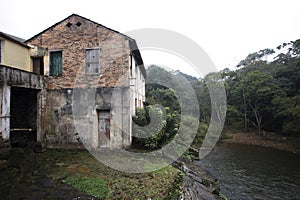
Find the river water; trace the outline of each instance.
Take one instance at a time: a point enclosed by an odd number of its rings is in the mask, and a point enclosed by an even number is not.
[[[229,199],[300,199],[300,155],[268,148],[259,147],[255,146],[229,143],[219,143],[207,157],[199,161],[195,161],[196,165],[209,172],[214,177],[218,179],[222,193]]]

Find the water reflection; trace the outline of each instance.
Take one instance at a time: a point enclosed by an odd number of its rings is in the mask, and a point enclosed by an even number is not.
[[[292,153],[260,147],[246,145],[222,143],[217,145],[211,153],[207,157],[200,161],[196,161],[197,165],[206,170],[219,180],[221,188],[221,192],[230,199],[300,199],[300,156]]]

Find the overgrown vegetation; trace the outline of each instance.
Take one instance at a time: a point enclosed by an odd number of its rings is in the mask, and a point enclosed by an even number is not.
[[[166,129],[167,122],[164,118],[164,114],[160,108],[156,108],[151,106],[148,106],[144,109],[138,109],[135,116],[133,118],[134,122],[138,125],[134,125],[134,143],[135,147],[142,148],[144,147],[152,150],[160,148],[162,144],[162,140]],[[150,124],[150,127],[144,128],[145,126]]]
[[[196,116],[194,108],[190,105],[193,104],[191,94],[186,91],[186,86],[183,84],[178,84],[187,80],[181,74],[171,73],[163,69],[156,66],[151,66],[147,70],[149,82],[162,83],[160,84],[151,83],[146,85],[146,101],[148,105],[143,109],[137,109],[136,114],[133,118],[134,123],[133,130],[133,147],[145,150],[154,150],[159,149],[173,140],[179,130],[179,126],[182,133],[179,140],[192,142],[194,138],[190,138],[191,133],[197,132],[199,120]],[[181,95],[181,103],[183,103],[186,109],[185,113],[182,113],[180,102],[178,98],[179,92]],[[165,85],[167,85],[173,88],[170,88]]]
[[[55,160],[56,166],[49,169],[48,175],[56,180],[60,180],[62,179],[67,181],[69,177],[75,176],[92,180],[96,180],[97,179],[106,181],[106,185],[108,189],[108,193],[105,192],[107,199],[135,199],[133,198],[142,199],[148,198],[161,199],[165,199],[169,194],[173,186],[174,181],[175,181],[179,171],[171,166],[168,166],[159,170],[147,173],[140,174],[121,172],[113,169],[103,164],[92,156],[88,151],[70,150],[66,151],[54,150],[47,150],[42,156]],[[145,163],[145,168],[151,167],[151,163]],[[132,161],[128,160],[129,164]]]
[[[238,64],[237,70],[232,71],[228,69],[221,70],[222,77],[225,84],[227,93],[228,109],[226,122],[226,126],[247,130],[253,128],[257,130],[259,134],[263,134],[268,131],[280,133],[287,135],[300,135],[300,124],[298,123],[300,118],[300,46],[300,40],[288,42],[280,45],[275,49],[265,49],[250,54]]]
[[[166,199],[170,196],[173,196],[178,189],[181,171],[171,166],[168,166],[159,170],[147,173],[128,173],[115,170],[103,164],[97,160],[86,150],[65,150],[49,149],[45,152],[36,154],[25,152],[21,149],[12,149],[7,156],[0,158],[9,161],[5,164],[1,163],[0,184],[1,188],[0,192],[1,196],[10,199],[23,199],[23,197],[31,197],[35,199],[40,196],[40,199],[60,199],[64,198],[71,199],[75,199],[80,195],[86,195],[88,194],[103,199]],[[155,168],[150,162],[145,164],[145,169],[150,169]],[[77,190],[71,187],[72,186],[78,189]],[[130,163],[130,159],[126,160]],[[25,188],[24,192],[21,188]]]
[[[208,81],[219,82],[223,82],[226,90],[227,106],[227,112],[225,124],[225,130],[246,131],[257,130],[257,133],[263,135],[269,132],[274,132],[279,134],[300,136],[300,125],[299,121],[300,117],[300,39],[279,45],[276,49],[264,49],[250,54],[236,66],[236,70],[225,69],[220,71],[220,73],[211,73],[202,78],[198,78],[184,74],[180,72],[173,73],[156,66],[149,66],[148,71],[149,77],[156,77],[155,80],[167,80],[171,79],[179,74],[189,83],[196,94],[198,100],[200,117],[198,118],[199,126],[197,134],[192,145],[199,147],[205,135],[210,121],[211,111],[211,107],[210,94],[207,85]],[[134,120],[137,124],[145,126],[150,123],[149,111],[157,112],[164,121],[160,122],[162,128],[156,134],[152,133],[150,138],[134,139],[135,142],[138,146],[153,150],[161,147],[171,141],[178,131],[182,118],[187,116],[181,116],[179,102],[173,89],[180,88],[175,84],[167,87],[156,84],[148,84],[146,87],[146,100],[150,105],[144,110],[138,110]],[[157,107],[153,108],[152,106],[158,104],[164,109],[166,113],[161,112]],[[144,130],[138,130],[139,134]],[[193,118],[193,114],[189,117]]]

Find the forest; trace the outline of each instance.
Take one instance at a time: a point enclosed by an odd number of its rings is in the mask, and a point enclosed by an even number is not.
[[[211,105],[210,92],[207,85],[208,81],[220,82],[224,84],[226,93],[227,109],[224,130],[233,132],[244,131],[250,131],[263,136],[269,132],[284,136],[300,136],[300,39],[284,43],[272,49],[268,48],[249,54],[245,59],[241,60],[234,70],[226,68],[218,72],[210,73],[203,77],[198,78],[176,71],[169,71],[153,65],[147,68],[148,77],[160,80],[176,80],[179,76],[184,78],[189,84],[195,92],[199,106],[199,115],[180,116],[180,105],[175,91],[179,89],[181,84],[173,84],[172,87],[167,87],[162,84],[146,84],[146,105],[145,109],[139,109],[133,119],[138,125],[146,126],[151,121],[149,113],[156,113],[157,119],[161,119],[159,124],[164,128],[160,129],[158,126],[150,131],[151,137],[134,137],[134,145],[146,147],[150,149],[154,149],[159,148],[172,139],[177,133],[181,119],[189,121],[184,128],[188,131],[192,124],[198,124],[198,133],[194,141],[197,143],[204,136],[211,118]],[[134,131],[136,136],[141,136],[144,132],[135,127]],[[165,113],[161,112],[161,109],[152,106],[158,104],[164,107]],[[190,95],[186,94],[188,100]]]

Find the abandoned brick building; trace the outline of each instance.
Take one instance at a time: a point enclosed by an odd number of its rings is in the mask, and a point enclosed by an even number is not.
[[[12,138],[13,131],[21,131],[21,135],[31,130],[36,141],[47,147],[64,147],[71,145],[78,147],[83,143],[89,148],[97,149],[102,147],[113,148],[125,148],[131,144],[132,117],[137,107],[142,107],[145,100],[145,83],[146,73],[141,55],[134,39],[76,14],[72,15],[25,41],[18,41],[10,36],[0,37],[2,47],[8,40],[27,49],[26,53],[29,60],[21,69],[19,64],[7,64],[1,61],[1,69],[0,90],[2,97],[0,102],[1,108],[1,132],[4,139]],[[5,55],[6,48],[1,48],[1,55]]]

